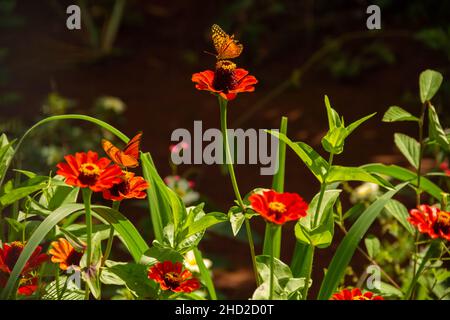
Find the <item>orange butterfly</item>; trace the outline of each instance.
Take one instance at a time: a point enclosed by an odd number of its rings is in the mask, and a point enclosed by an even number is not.
[[[121,150],[115,146],[109,141],[105,139],[102,140],[102,146],[104,150],[111,159],[117,164],[123,167],[132,167],[130,168],[136,167],[139,165],[138,161],[140,144],[142,136],[142,132],[140,132],[130,140],[123,150]]]
[[[212,39],[215,48],[217,52],[216,58],[219,60],[236,58],[242,53],[243,49],[243,45],[238,42],[239,41],[234,39],[234,35],[229,36],[226,32],[221,29],[221,27],[216,24],[214,24],[211,29]]]

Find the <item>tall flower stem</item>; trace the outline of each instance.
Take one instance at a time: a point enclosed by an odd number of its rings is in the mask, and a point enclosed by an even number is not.
[[[270,261],[270,277],[269,300],[273,300],[274,286],[274,265],[275,253],[275,249],[277,245],[277,237],[272,237],[272,244],[270,247],[271,250],[270,255],[271,260]],[[277,234],[281,232],[281,226],[275,224],[269,223],[267,228],[270,228],[270,234],[273,235]]]
[[[416,206],[419,207],[421,203],[421,192],[420,188],[421,180],[422,160],[424,151],[424,144],[423,133],[426,108],[430,101],[426,101],[422,105],[421,109],[421,113],[418,124],[419,128],[419,156],[417,172],[417,178],[416,201]],[[415,241],[414,245],[415,249],[415,255],[413,263],[413,275],[415,278],[417,271],[417,267],[418,247],[417,243],[419,239],[419,232],[416,228],[415,235]],[[411,292],[410,299],[413,299],[415,291],[415,286],[413,286]]]
[[[240,194],[235,174],[228,140],[227,127],[227,100],[226,100],[219,96],[220,115],[221,123],[221,129],[223,138],[223,142],[225,151],[225,158],[231,181],[234,192],[239,205],[245,216],[245,206],[242,198]],[[246,216],[245,221],[245,226],[251,254],[253,269],[257,285],[259,286],[260,283],[257,271],[256,264],[256,258],[253,239],[252,234],[250,223],[248,218]]]
[[[101,263],[101,267],[103,267],[107,259],[108,259],[112,249],[112,245],[114,240],[114,235],[115,229],[113,225],[110,226],[110,231],[108,240],[107,245],[105,250],[105,254],[103,256]],[[112,209],[118,211],[120,206],[121,201],[113,201],[112,205]]]
[[[92,255],[92,220],[91,203],[92,191],[88,188],[83,188],[82,193],[85,210],[86,229],[86,233],[87,241],[86,239],[87,247],[86,251],[87,257],[87,268],[90,268]],[[89,287],[86,283],[85,294],[85,299],[88,300],[89,298]]]

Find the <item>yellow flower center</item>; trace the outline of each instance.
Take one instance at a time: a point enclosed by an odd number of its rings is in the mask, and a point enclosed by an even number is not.
[[[441,210],[438,214],[438,222],[441,226],[442,225],[450,227],[450,213],[442,211]]]
[[[234,71],[236,68],[236,64],[228,60],[221,60],[216,63],[216,69],[221,69],[225,71],[230,72]]]
[[[371,300],[363,295],[357,295],[359,296],[355,296],[351,299],[354,300]]]
[[[85,176],[98,176],[100,173],[100,169],[96,164],[92,163],[85,163],[80,166],[79,171]]]
[[[123,175],[123,179],[126,181],[128,181],[133,177],[133,173],[128,171],[122,171]]]
[[[286,207],[283,203],[274,201],[276,202],[270,202],[268,206],[270,210],[277,212],[282,213],[286,212]]]

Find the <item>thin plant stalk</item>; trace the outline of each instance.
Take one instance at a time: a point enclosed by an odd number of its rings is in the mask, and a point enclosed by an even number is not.
[[[104,266],[107,259],[108,259],[112,249],[112,245],[114,240],[114,235],[115,229],[113,225],[111,225],[107,244],[105,251],[105,253],[103,256],[101,263],[101,267],[103,267]],[[118,201],[113,201],[112,205],[112,209],[118,211],[119,211],[120,203],[122,202]]]
[[[92,218],[91,205],[92,191],[88,188],[83,188],[82,193],[85,210],[86,228],[86,232],[87,242],[86,240],[87,248],[86,252],[87,256],[87,267],[89,271],[91,265],[92,251]],[[86,283],[85,292],[85,299],[88,300],[89,298],[89,287]]]
[[[270,259],[271,257],[270,264],[270,275],[269,300],[273,300],[274,288],[274,258],[275,260],[274,253],[276,246],[277,248],[277,244],[276,242],[278,241],[276,237],[272,237],[273,244],[272,242],[271,248]],[[271,231],[270,234],[275,235],[273,234],[281,233],[277,231],[281,231],[281,226],[276,225],[270,223],[268,227],[269,227]]]
[[[219,96],[220,115],[221,121],[221,127],[225,152],[226,157],[225,158],[231,181],[235,195],[239,205],[243,211],[245,216],[245,206],[242,198],[240,194],[235,174],[228,140],[227,127],[227,100],[226,100]],[[256,266],[256,258],[253,239],[252,234],[250,223],[248,218],[246,216],[245,221],[245,226],[251,254],[253,269],[255,278],[258,285],[258,287],[260,283],[259,278]]]
[[[109,20],[108,21],[105,28],[105,32],[102,39],[101,44],[101,51],[103,54],[107,54],[111,52],[112,47],[117,35],[118,30],[123,16],[124,9],[126,4],[126,0],[116,0]]]

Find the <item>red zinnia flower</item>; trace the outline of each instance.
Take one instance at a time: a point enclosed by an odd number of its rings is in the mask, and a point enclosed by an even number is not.
[[[136,177],[134,173],[130,172],[123,171],[123,175],[121,177],[121,182],[112,186],[112,187],[103,191],[103,197],[109,200],[120,201],[124,199],[130,199],[132,198],[143,199],[147,196],[145,190],[148,190],[149,184],[145,181],[143,177],[137,176]]]
[[[64,176],[67,184],[83,188],[89,187],[92,191],[97,192],[110,188],[115,184],[122,181],[120,177],[122,174],[120,167],[116,165],[110,165],[111,161],[106,158],[98,158],[98,153],[89,150],[87,153],[81,152],[74,155],[68,155],[64,157],[67,162],[62,162],[57,165],[58,170],[57,174]]]
[[[262,191],[262,194],[256,193],[251,195],[249,198],[252,208],[257,212],[265,219],[270,222],[281,225],[289,221],[295,221],[307,215],[308,204],[296,193],[281,193],[271,190]]]
[[[51,248],[48,253],[52,256],[50,260],[54,263],[59,263],[60,270],[67,270],[71,266],[75,267],[79,267],[80,262],[83,255],[83,251],[76,251],[72,245],[64,238],[57,239],[59,240],[51,243]]]
[[[46,254],[41,254],[42,247],[38,246],[26,263],[21,273],[21,277],[19,283],[18,293],[24,295],[30,295],[36,291],[37,287],[38,277],[32,273],[44,262],[49,258]],[[3,244],[3,248],[0,248],[0,287],[4,287],[24,247],[23,243],[17,241],[9,244],[5,243]]]
[[[253,76],[246,70],[241,68],[236,68],[236,64],[227,60],[222,60],[217,62],[215,71],[209,70],[193,74],[192,81],[196,83],[196,89],[209,91],[213,93],[218,94],[227,100],[232,100],[236,97],[238,93],[245,92],[254,92],[254,85],[259,81]]]
[[[450,172],[449,163],[447,159],[446,161],[442,162],[439,166],[440,170],[442,170],[445,174],[446,176],[450,176]]]
[[[200,283],[197,279],[192,277],[192,273],[188,270],[184,270],[181,262],[172,263],[171,261],[165,261],[162,263],[157,263],[149,269],[148,277],[159,283],[162,290],[170,290],[174,292],[182,292],[189,293],[194,291],[200,288]]]
[[[443,211],[436,207],[427,205],[420,205],[418,209],[414,209],[410,210],[410,217],[408,217],[408,221],[418,229],[422,233],[427,234],[434,239],[439,237],[450,241],[450,213]]]
[[[337,293],[333,294],[330,300],[384,300],[384,298],[369,291],[368,291],[363,294],[359,288],[355,288],[351,290],[347,289],[344,289]]]

